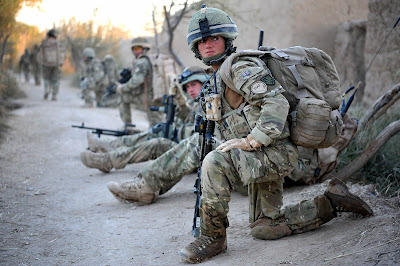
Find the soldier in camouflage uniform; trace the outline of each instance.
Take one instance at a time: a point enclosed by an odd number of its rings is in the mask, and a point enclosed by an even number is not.
[[[132,71],[132,77],[126,84],[118,84],[117,91],[121,96],[121,101],[119,105],[120,114],[121,118],[124,123],[132,123],[130,104],[134,104],[146,112],[150,125],[153,126],[160,121],[161,117],[157,112],[151,112],[147,107],[156,105],[153,101],[154,96],[152,84],[152,78],[153,72],[151,63],[147,53],[150,49],[150,45],[147,39],[140,37],[132,39],[131,44],[131,48],[136,60],[135,64]]]
[[[57,31],[54,29],[52,29],[47,32],[46,38],[42,42],[40,46],[40,50],[38,54],[38,60],[42,66],[42,73],[44,81],[45,92],[44,93],[44,98],[46,101],[50,93],[52,93],[52,99],[53,101],[57,100],[57,95],[59,91],[60,82],[61,74],[62,74],[61,69],[64,60],[65,54],[57,38]]]
[[[154,127],[147,132],[120,137],[112,141],[102,140],[93,136],[88,132],[89,151],[82,152],[80,157],[83,164],[90,168],[96,168],[104,172],[109,172],[112,168],[119,169],[123,168],[128,164],[141,162],[157,158],[175,146],[177,142],[159,136],[164,132],[155,133]],[[196,114],[201,112],[201,108],[194,100],[200,92],[201,86],[208,78],[204,70],[198,67],[192,67],[186,69],[176,80],[170,90],[171,94],[175,95],[175,99],[178,104],[178,110],[175,117],[181,121],[176,123],[177,137],[176,141],[179,142],[193,134],[194,128],[194,118]],[[183,95],[182,90],[189,95],[191,99],[189,100]]]
[[[103,82],[104,78],[104,69],[102,64],[100,60],[96,57],[95,52],[93,48],[88,47],[83,50],[84,71],[82,75],[80,85],[82,92],[83,97],[85,101],[85,105],[83,106],[89,107],[93,107],[93,100],[91,94],[90,96],[90,91],[94,91],[96,100],[96,105],[99,106],[101,101],[101,97],[103,96],[105,90],[105,86]]]
[[[199,59],[215,70],[206,94],[205,102],[209,100],[212,108],[207,114],[208,118],[214,120],[225,142],[207,155],[202,163],[201,174],[202,188],[200,237],[179,252],[181,257],[185,262],[198,263],[227,250],[226,229],[229,225],[227,216],[232,188],[237,184],[248,185],[249,195],[251,234],[255,238],[268,240],[308,231],[316,228],[334,218],[339,211],[349,211],[365,216],[372,215],[372,211],[367,204],[355,195],[350,194],[344,183],[336,179],[331,181],[324,195],[282,209],[283,178],[291,173],[298,162],[297,147],[291,142],[287,119],[290,104],[282,94],[284,89],[273,77],[264,62],[259,57],[234,57],[233,40],[238,36],[237,27],[226,13],[218,9],[203,7],[195,13],[189,23],[187,39],[189,47]],[[215,110],[221,110],[220,115]],[[209,91],[215,92],[208,95]]]
[[[19,71],[20,73],[23,72],[25,80],[25,82],[29,82],[30,61],[30,57],[29,50],[26,48],[24,52],[25,53],[21,55],[19,63]]]
[[[102,62],[105,74],[105,76],[103,82],[106,88],[113,85],[117,82],[118,78],[118,74],[117,65],[115,60],[113,56],[109,54],[107,54],[104,58]],[[114,107],[118,106],[119,102],[119,97],[116,93],[111,95],[107,95],[107,97],[102,96],[101,102],[99,106],[102,107]]]
[[[40,50],[40,47],[36,44],[35,44],[32,49],[32,51],[30,55],[30,60],[32,73],[34,77],[35,85],[39,85],[38,86],[41,84],[40,79],[41,70],[41,66],[38,60],[38,54]]]

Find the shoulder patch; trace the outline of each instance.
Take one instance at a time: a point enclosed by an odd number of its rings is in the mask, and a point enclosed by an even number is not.
[[[264,83],[269,86],[275,85],[275,79],[269,74],[267,74],[267,75],[261,78],[260,80]]]
[[[266,84],[262,82],[258,81],[254,83],[253,83],[251,87],[251,92],[255,94],[262,94],[267,92],[268,90],[268,88]]]

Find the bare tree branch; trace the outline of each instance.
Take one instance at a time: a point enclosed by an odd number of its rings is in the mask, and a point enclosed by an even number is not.
[[[365,114],[361,119],[359,122],[357,133],[362,131],[367,125],[372,123],[374,121],[390,108],[400,97],[400,83],[399,83],[394,86],[387,92],[383,95],[369,108]]]
[[[389,125],[378,135],[376,139],[372,141],[368,147],[350,164],[340,170],[339,172],[330,174],[325,177],[324,180],[329,179],[335,177],[335,176],[343,181],[347,180],[352,176],[368,162],[376,153],[389,139],[400,131],[400,120],[396,120],[398,121],[393,122]]]

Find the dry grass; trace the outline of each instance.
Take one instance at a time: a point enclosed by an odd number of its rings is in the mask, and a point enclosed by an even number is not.
[[[377,191],[381,194],[390,197],[400,196],[400,134],[397,134],[390,139],[377,153],[358,173],[353,179],[355,181],[361,181],[375,184]],[[397,107],[393,107],[384,115],[383,115],[357,135],[355,139],[351,143],[339,156],[340,163],[339,168],[342,168],[348,164],[362,152],[368,146],[371,141],[375,139],[380,132],[392,122],[400,119],[400,112]],[[362,115],[365,110],[355,108],[351,113],[352,117],[362,117]]]
[[[11,74],[5,70],[0,70],[0,142],[3,140],[4,136],[9,128],[7,124],[8,112],[11,109],[19,107],[15,104],[12,104],[12,99],[22,98],[26,96],[24,92],[19,89],[16,78]]]

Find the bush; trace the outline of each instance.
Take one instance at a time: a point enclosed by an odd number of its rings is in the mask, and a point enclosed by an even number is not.
[[[7,125],[6,121],[8,117],[8,110],[13,106],[10,102],[11,99],[15,99],[19,98],[26,97],[25,93],[19,89],[18,84],[16,78],[4,70],[0,70],[0,143],[9,127]]]
[[[353,181],[361,181],[375,184],[377,191],[381,194],[389,197],[400,196],[400,134],[396,134],[387,142],[365,166],[353,177]],[[347,165],[366,149],[371,142],[373,140],[392,122],[400,119],[400,113],[399,108],[393,107],[387,111],[388,112],[380,117],[362,131],[358,133],[356,137],[344,151],[340,154],[339,159],[340,160],[339,169]],[[351,111],[353,117],[361,117],[365,110],[359,109]]]

